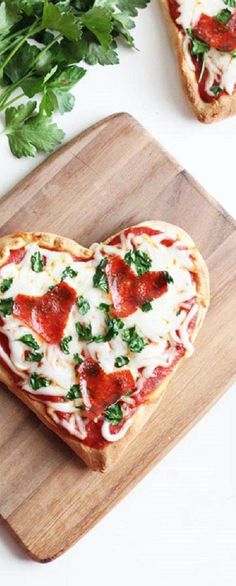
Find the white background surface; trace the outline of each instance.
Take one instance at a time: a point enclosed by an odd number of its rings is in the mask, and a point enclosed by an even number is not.
[[[212,410],[149,475],[107,516],[75,546],[60,558],[48,565],[38,565],[25,556],[0,522],[0,586],[38,586],[45,582],[48,586],[72,584],[101,584],[105,586],[127,584],[155,586],[236,586],[236,427],[235,422],[236,398],[235,385]],[[76,88],[77,105],[75,110],[60,120],[68,139],[98,120],[116,111],[127,111],[133,114],[194,176],[232,215],[236,216],[235,182],[236,174],[235,146],[236,142],[236,117],[211,126],[204,126],[194,119],[183,97],[175,65],[157,3],[153,3],[139,15],[135,37],[140,52],[120,49],[120,66],[90,68],[89,72]],[[5,138],[1,137],[0,150],[0,190],[1,196],[43,158],[16,161],[9,153]]]

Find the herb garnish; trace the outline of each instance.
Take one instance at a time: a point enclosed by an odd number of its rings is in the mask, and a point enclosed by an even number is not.
[[[94,338],[93,337],[92,332],[92,328],[91,324],[86,325],[88,326],[82,324],[79,322],[78,321],[75,325],[76,331],[78,335],[79,340],[83,341],[92,342]]]
[[[39,362],[43,359],[44,355],[44,353],[31,352],[27,352],[25,355],[25,360],[28,362]]]
[[[141,352],[146,344],[147,344],[144,339],[140,336],[138,334],[136,331],[135,326],[132,327],[124,330],[122,335],[122,339],[126,342],[128,346],[131,351],[137,353]]]
[[[115,403],[106,408],[104,415],[105,419],[111,423],[112,425],[116,425],[120,423],[122,421],[123,417],[123,412],[121,406],[117,403]]]
[[[164,271],[164,276],[165,274],[166,281],[168,284],[173,283],[174,283],[174,281],[172,277],[168,271]]]
[[[6,298],[0,300],[0,312],[2,312],[4,316],[11,315],[13,310],[13,298]]]
[[[32,334],[26,334],[24,335],[18,339],[20,341],[31,348],[32,348],[35,350],[39,350],[40,348],[39,344],[38,343],[35,339]]]
[[[191,53],[196,56],[202,56],[207,52],[209,51],[210,47],[205,42],[198,39],[193,35],[191,28],[187,28],[186,31],[188,35],[191,40]]]
[[[76,365],[80,365],[83,361],[83,360],[82,356],[77,353],[76,352],[73,356],[73,358],[75,362]]]
[[[72,267],[68,266],[62,271],[61,281],[63,281],[68,277],[73,278],[77,276],[78,272],[73,269]]]
[[[231,11],[226,8],[227,9],[222,9],[215,17],[216,20],[221,23],[226,24],[229,20],[231,17]]]
[[[68,336],[63,338],[60,343],[60,347],[64,354],[69,354],[69,344],[72,340],[72,336],[70,335]]]
[[[6,278],[5,280],[4,278],[0,285],[0,290],[3,294],[4,293],[10,288],[13,281],[13,278]]]
[[[94,287],[99,288],[103,291],[107,293],[109,290],[107,278],[104,270],[107,264],[108,261],[106,257],[102,258],[97,267],[95,273],[93,277],[93,283]]]
[[[43,259],[43,258],[40,252],[38,251],[36,251],[31,257],[31,266],[33,271],[37,273],[42,272],[44,268]]]
[[[66,395],[66,398],[69,400],[73,400],[79,398],[81,398],[80,386],[78,384],[74,384],[70,389]]]
[[[81,295],[82,296],[79,296],[77,300],[77,304],[79,312],[81,315],[85,315],[89,310],[90,309],[90,305],[88,301]]]
[[[140,250],[132,250],[125,254],[124,259],[127,264],[131,266],[133,264],[134,264],[138,275],[140,276],[146,272],[150,270],[152,263],[151,259],[148,255],[148,254]]]
[[[143,303],[140,307],[140,309],[144,312],[150,312],[148,311],[152,310],[152,306],[151,302],[147,302]]]
[[[52,116],[56,110],[62,114],[72,110],[75,100],[71,90],[85,74],[86,70],[76,64],[83,61],[91,65],[97,64],[110,65],[119,63],[117,44],[119,38],[130,47],[135,46],[131,30],[135,25],[133,17],[137,17],[138,9],[145,7],[149,0],[18,0],[8,0],[0,2],[0,85],[3,89],[0,98],[0,112],[5,112],[5,131],[12,153],[19,158],[23,156],[35,156],[39,151],[50,152],[63,140],[64,134],[52,120]],[[37,100],[25,102],[16,107],[11,105],[22,98],[33,98],[35,95]]]
[[[41,388],[42,387],[46,387],[50,385],[51,383],[51,382],[48,378],[39,376],[36,372],[33,372],[30,377],[30,382],[33,389],[33,390],[37,390]]]
[[[129,363],[129,358],[126,356],[120,355],[122,356],[118,356],[115,360],[115,367],[120,368]]]

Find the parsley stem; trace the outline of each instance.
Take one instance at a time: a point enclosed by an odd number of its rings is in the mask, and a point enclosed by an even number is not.
[[[18,42],[22,37],[23,33],[29,30],[29,26],[25,27],[26,28],[21,29],[20,33],[17,31],[8,36],[4,37],[3,41],[4,41],[8,42],[7,46],[3,49],[0,52],[0,56],[6,52]],[[10,44],[9,42],[10,40]]]
[[[0,75],[2,74],[4,69],[8,63],[18,50],[25,42],[29,37],[38,33],[42,29],[42,25],[38,26],[38,22],[36,27],[35,28],[35,24],[29,29],[27,34],[21,39],[20,40],[8,55],[5,60],[1,65],[0,70]]]
[[[55,36],[53,40],[42,50],[37,54],[32,63],[30,70],[21,78],[14,84],[11,84],[10,88],[8,88],[1,94],[0,99],[0,112],[6,108],[10,104],[14,101],[15,101],[24,94],[21,94],[14,99],[9,102],[7,102],[8,99],[13,92],[19,87],[20,87],[22,82],[28,77],[32,74],[33,68],[39,59],[40,58],[55,44],[58,40],[62,38],[62,36],[59,32],[59,34]],[[32,28],[31,31],[32,33]]]
[[[5,102],[4,105],[4,109],[9,107],[11,104],[15,102],[19,99],[25,96],[24,92],[23,92],[19,94],[12,99],[8,102]]]

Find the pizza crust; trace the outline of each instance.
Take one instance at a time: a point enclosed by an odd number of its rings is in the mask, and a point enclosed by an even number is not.
[[[0,381],[6,385],[17,397],[27,405],[47,427],[53,431],[62,439],[94,470],[104,471],[110,469],[124,450],[135,438],[149,418],[154,414],[157,407],[170,380],[185,357],[189,354],[186,352],[184,357],[179,360],[172,371],[151,395],[147,401],[139,406],[133,417],[132,424],[123,439],[108,445],[102,449],[91,448],[82,444],[79,440],[68,434],[55,423],[51,419],[45,411],[44,405],[31,398],[26,391],[20,390],[9,374],[0,363]],[[171,224],[160,221],[145,221],[136,226],[145,226],[166,231],[175,238],[179,239],[192,249],[192,255],[197,276],[197,289],[199,309],[196,325],[192,333],[191,342],[195,339],[204,319],[209,303],[209,280],[207,267],[201,255],[188,234],[180,228]],[[74,241],[64,237],[42,232],[21,232],[0,238],[0,267],[6,262],[10,250],[20,248],[29,243],[36,242],[40,245],[49,248],[63,251],[67,251],[75,256],[87,258],[91,256],[91,251],[81,246]],[[108,244],[116,234],[109,237],[104,243]]]
[[[178,29],[171,17],[169,11],[168,0],[159,0],[167,26],[170,38],[176,54],[180,70],[182,83],[185,93],[198,120],[205,123],[209,123],[226,118],[227,117],[236,114],[236,94],[230,95],[221,95],[218,99],[211,103],[207,103],[202,100],[199,94],[197,81],[194,72],[188,67],[183,50],[183,34]]]

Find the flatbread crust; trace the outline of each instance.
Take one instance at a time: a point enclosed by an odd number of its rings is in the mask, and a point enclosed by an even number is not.
[[[185,93],[198,120],[205,123],[210,123],[227,117],[236,114],[236,94],[230,95],[222,95],[213,102],[209,103],[204,102],[200,97],[198,89],[198,84],[194,72],[188,67],[183,50],[183,36],[174,23],[170,15],[168,3],[168,0],[159,0],[167,26],[170,38],[176,54],[180,70],[183,87]]]
[[[141,405],[133,417],[133,421],[124,438],[101,449],[91,448],[82,444],[79,440],[67,434],[46,414],[44,405],[31,399],[26,392],[19,389],[9,374],[0,363],[0,380],[22,401],[31,409],[44,424],[61,438],[94,470],[105,471],[113,465],[125,448],[134,440],[146,422],[155,411],[171,378],[187,354],[179,360],[173,370],[150,396],[147,402]],[[196,325],[192,333],[191,342],[195,339],[203,322],[209,303],[209,278],[206,264],[191,238],[185,231],[178,227],[162,221],[145,221],[136,226],[145,226],[166,231],[174,238],[179,239],[192,249],[191,253],[194,261],[194,266],[197,276],[197,290],[199,309]],[[35,242],[50,249],[67,251],[75,256],[87,258],[91,255],[91,251],[81,246],[74,241],[54,234],[41,232],[33,233],[20,232],[0,238],[0,267],[6,262],[10,250],[20,248],[29,243]],[[104,243],[108,244],[116,235],[112,235]]]

